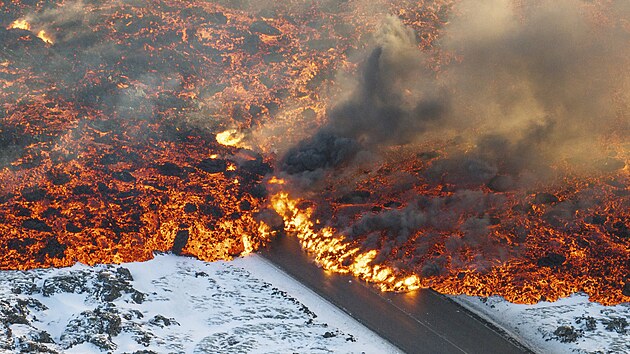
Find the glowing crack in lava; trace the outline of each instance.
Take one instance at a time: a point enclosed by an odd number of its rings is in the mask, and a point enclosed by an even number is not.
[[[273,4],[264,2],[159,0],[145,5],[120,1],[0,1],[0,269],[14,269],[147,260],[157,251],[167,251],[211,261],[255,252],[281,231],[294,236],[325,270],[355,275],[385,291],[405,291],[430,287],[445,294],[500,295],[513,302],[530,303],[586,292],[594,301],[610,305],[630,300],[630,159],[628,107],[628,43],[630,7],[621,2],[562,0],[553,7],[534,1],[493,0],[481,7],[471,1],[290,1]]]

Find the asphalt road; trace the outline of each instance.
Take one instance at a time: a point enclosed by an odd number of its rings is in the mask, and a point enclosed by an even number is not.
[[[407,353],[484,353],[531,353],[531,351],[509,338],[505,334],[446,297],[431,290],[420,290],[409,293],[383,293],[353,277],[326,272],[313,263],[303,251],[294,237],[282,235],[275,240],[260,254],[278,267],[317,293],[402,350]]]

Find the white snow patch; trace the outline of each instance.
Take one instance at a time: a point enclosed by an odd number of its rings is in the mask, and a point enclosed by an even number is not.
[[[630,353],[630,303],[625,303],[614,306],[606,306],[589,301],[586,294],[575,294],[567,298],[561,299],[555,302],[542,302],[532,305],[513,304],[498,296],[484,298],[462,295],[451,298],[509,333],[537,352],[562,354],[569,353]]]
[[[101,265],[94,267],[79,265],[63,269],[42,269],[24,272],[14,271],[0,272],[0,300],[6,311],[19,314],[13,305],[32,301],[25,307],[27,324],[9,324],[13,320],[2,318],[12,332],[7,341],[0,341],[0,350],[32,351],[33,345],[63,353],[131,353],[144,350],[157,352],[196,353],[399,353],[396,348],[258,256],[254,255],[228,262],[207,263],[195,259],[170,255],[157,255],[154,260],[118,265]],[[116,296],[109,296],[112,288],[116,289]],[[137,294],[145,294],[139,302]],[[133,280],[123,270],[128,269]],[[41,340],[47,336],[53,340]]]

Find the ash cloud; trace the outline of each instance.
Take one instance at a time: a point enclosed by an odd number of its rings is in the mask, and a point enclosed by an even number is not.
[[[493,0],[482,4],[465,0],[456,7],[454,16],[446,27],[438,46],[442,50],[456,54],[458,59],[443,67],[439,75],[428,68],[433,53],[419,51],[413,32],[394,17],[388,17],[375,35],[373,50],[365,59],[361,73],[349,98],[334,107],[328,114],[328,122],[318,133],[287,152],[280,167],[287,173],[312,179],[322,175],[321,171],[350,164],[360,150],[376,154],[393,145],[425,143],[435,136],[451,136],[458,143],[449,150],[449,159],[441,159],[428,173],[428,177],[466,185],[487,183],[498,174],[511,176],[510,186],[551,177],[551,166],[563,162],[583,171],[624,166],[623,157],[616,157],[606,144],[608,138],[630,129],[627,113],[618,102],[628,100],[626,88],[630,81],[628,71],[629,32],[618,26],[594,22],[585,3],[577,0],[563,0],[550,4],[524,5],[518,10],[509,0]],[[341,157],[327,150],[334,150],[338,140],[345,146],[356,146]],[[617,5],[611,16],[622,18],[630,13],[627,6]]]

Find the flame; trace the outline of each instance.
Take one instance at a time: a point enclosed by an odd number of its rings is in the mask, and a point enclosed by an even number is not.
[[[19,18],[7,28],[32,31],[53,50],[18,37],[0,61],[0,147],[11,153],[0,156],[0,269],[16,269],[147,260],[154,251],[172,251],[210,261],[245,255],[264,246],[275,234],[275,229],[256,218],[270,204],[284,220],[286,228],[325,270],[353,275],[384,290],[403,291],[430,287],[442,293],[486,296],[498,294],[513,302],[534,303],[542,299],[553,300],[582,290],[604,305],[630,301],[619,291],[626,280],[629,252],[626,232],[630,218],[628,190],[630,163],[615,173],[589,178],[568,178],[545,190],[567,205],[584,194],[597,205],[572,212],[572,225],[551,225],[543,219],[553,206],[531,203],[532,194],[509,192],[498,195],[506,202],[483,215],[441,214],[435,217],[449,226],[419,229],[404,243],[391,246],[389,254],[381,245],[392,238],[378,234],[376,245],[364,246],[365,235],[349,237],[344,229],[375,210],[404,208],[410,195],[440,199],[454,195],[452,185],[421,182],[410,190],[396,191],[397,177],[382,171],[402,171],[415,178],[429,165],[414,154],[402,163],[385,163],[376,173],[331,176],[330,191],[316,198],[317,206],[330,208],[330,213],[322,216],[281,190],[290,190],[292,180],[263,176],[269,169],[258,164],[274,165],[277,151],[296,143],[326,121],[327,104],[346,94],[346,88],[330,79],[336,74],[352,76],[360,65],[353,53],[363,52],[362,39],[379,25],[381,14],[354,11],[352,6],[334,13],[310,7],[307,14],[294,12],[291,2],[278,3],[276,17],[261,19],[259,15],[204,1],[157,0],[155,7],[92,2],[83,4],[81,11],[102,17],[92,28],[76,22],[94,43],[79,40],[54,43],[53,20],[48,28]],[[420,34],[419,48],[431,48],[446,20],[443,14],[455,1],[441,0],[429,2],[379,2]],[[471,247],[449,255],[446,242],[466,239],[457,229],[466,217],[490,217],[500,220],[490,227],[489,244],[514,246],[514,253],[477,267],[478,249]],[[359,206],[338,201],[338,185],[370,191],[375,197]],[[40,5],[5,1],[4,14],[19,16],[43,11]],[[559,248],[568,261],[558,269],[536,266],[536,260]],[[424,274],[422,264],[431,255],[444,260],[443,274]],[[629,161],[627,140],[622,134],[610,155],[621,161]],[[92,53],[111,44],[120,49],[120,56],[102,55],[95,59]],[[450,53],[439,53],[431,65],[437,69],[454,59]],[[261,159],[252,159],[247,140],[257,141]],[[318,218],[330,226],[341,217],[348,225],[323,228]],[[267,27],[257,34],[255,29],[262,19]],[[63,68],[78,70],[70,75],[62,75]],[[217,127],[233,127],[215,135]],[[474,193],[491,193],[483,186]],[[61,1],[57,10],[67,10]],[[528,236],[519,240],[518,231]]]
[[[39,38],[46,43],[51,45],[55,43],[54,42],[51,36],[47,34],[48,33],[44,30],[40,30],[37,35],[38,39]]]
[[[249,236],[245,235],[242,236],[243,248],[244,249],[243,252],[242,251],[241,256],[245,256],[252,253],[254,250],[254,248],[252,243],[250,240]]]
[[[11,23],[6,29],[19,29],[29,31],[31,31],[32,26],[27,20],[23,19],[18,19]],[[43,29],[38,31],[36,36],[46,43],[50,45],[54,44],[53,38]]]
[[[12,24],[7,28],[10,29],[20,29],[29,31],[31,30],[31,26],[29,22],[24,19],[19,19],[12,22]]]
[[[597,241],[580,244],[580,238],[549,226],[542,221],[550,206],[540,205],[532,210],[530,216],[506,215],[501,219],[517,218],[521,228],[534,230],[546,237],[530,237],[526,241],[513,241],[513,235],[503,234],[500,227],[494,227],[491,237],[506,245],[516,242],[524,242],[526,245],[517,245],[517,256],[506,261],[492,263],[482,270],[475,268],[477,254],[475,249],[465,249],[451,257],[462,257],[465,261],[457,266],[452,263],[445,265],[445,273],[422,277],[423,269],[413,264],[424,264],[412,261],[417,241],[422,243],[423,232],[436,235],[436,230],[419,230],[411,236],[409,242],[391,249],[387,257],[376,262],[379,250],[362,248],[360,239],[349,240],[332,227],[318,227],[319,221],[312,221],[313,212],[312,207],[300,209],[299,205],[306,205],[303,200],[290,198],[287,192],[279,192],[271,198],[273,209],[285,220],[285,232],[297,236],[302,247],[309,252],[323,269],[344,274],[350,274],[373,284],[384,291],[406,291],[422,288],[432,288],[441,293],[480,296],[501,295],[511,302],[529,304],[536,303],[542,299],[553,301],[580,291],[586,292],[592,300],[604,304],[617,304],[624,301],[619,284],[623,284],[625,271],[607,270],[607,264],[620,264],[627,260],[628,249],[618,246],[619,241],[612,235],[604,235],[596,225],[587,225],[595,233]],[[558,244],[565,243],[569,250],[559,262],[570,264],[557,270],[551,266],[536,266],[536,262],[553,262],[553,259],[545,260],[550,251],[548,238],[554,239]],[[617,228],[624,229],[623,222],[628,214],[627,208],[623,210],[616,206],[624,203],[616,200],[606,209]],[[445,242],[452,238],[450,230],[440,237],[433,236],[433,251],[427,254],[444,254]],[[392,254],[397,254],[406,261],[396,261],[406,266],[400,269],[391,265]],[[594,286],[594,279],[601,279],[599,271],[604,271],[610,282]],[[584,218],[593,211],[585,211],[577,217]],[[429,196],[434,192],[426,190],[417,192]],[[523,248],[527,250],[528,257],[522,257]],[[598,254],[601,258],[593,259],[592,254]],[[619,197],[609,194],[611,201]],[[352,224],[353,220],[345,220],[346,224]],[[340,207],[332,203],[333,210]],[[336,181],[345,186],[345,181]],[[414,171],[418,167],[408,166]],[[378,190],[384,187],[373,187]]]
[[[269,225],[262,221],[261,221],[257,230],[259,235],[264,239],[270,239],[274,237],[275,233]],[[248,235],[243,235],[242,238],[243,246],[244,250],[241,254],[241,256],[246,256],[250,254],[256,250],[255,244]]]
[[[242,142],[244,138],[244,134],[236,129],[228,129],[228,130],[221,132],[216,135],[216,141],[221,144],[227,146],[239,146],[241,142]]]
[[[276,176],[272,176],[268,181],[267,183],[271,184],[279,185],[283,185],[287,182],[283,179],[277,178]]]
[[[357,248],[351,248],[342,235],[337,235],[334,229],[327,227],[315,232],[313,221],[310,221],[312,210],[300,210],[297,206],[300,200],[290,198],[288,193],[281,192],[271,197],[271,202],[274,209],[285,221],[285,231],[295,234],[303,248],[313,255],[317,263],[321,265],[323,269],[342,274],[351,274],[369,283],[373,283],[383,291],[409,291],[421,288],[419,276],[405,274],[389,267],[371,264],[378,253],[375,249],[363,253]]]

